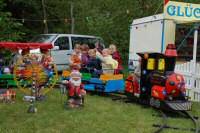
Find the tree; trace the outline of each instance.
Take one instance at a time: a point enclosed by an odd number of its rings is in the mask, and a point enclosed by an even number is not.
[[[6,40],[10,41],[14,41],[19,40],[21,39],[21,35],[25,34],[19,30],[22,26],[22,24],[18,22],[16,22],[13,20],[12,19],[11,13],[7,11],[4,11],[5,3],[2,1],[0,1],[0,30],[1,28],[0,37],[0,41],[6,41]]]
[[[127,60],[129,41],[130,32],[129,30],[133,20],[134,19],[156,14],[163,12],[163,4],[164,0],[102,0],[45,0],[46,17],[47,17],[49,33],[71,33],[71,26],[72,22],[71,18],[70,13],[71,2],[73,2],[73,16],[75,20],[75,24],[74,29],[75,34],[86,34],[100,36],[105,40],[106,44],[115,43],[121,53],[125,53],[124,56],[125,60]],[[23,31],[27,34],[25,40],[29,40],[33,35],[43,33],[44,26],[41,0],[27,0],[29,1],[21,0],[4,0],[7,4],[4,10],[7,12],[11,12],[14,18],[28,19],[23,22]],[[11,13],[7,13],[3,12],[7,19],[11,17]],[[200,0],[189,0],[186,2],[194,2],[196,3]],[[6,23],[14,23],[8,19]],[[184,0],[176,0],[180,1],[184,2]],[[2,5],[0,2],[1,7],[2,9]]]

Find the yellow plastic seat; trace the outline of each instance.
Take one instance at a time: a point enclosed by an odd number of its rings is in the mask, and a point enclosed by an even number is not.
[[[71,72],[67,70],[64,70],[62,73],[62,77],[69,77]]]
[[[100,76],[100,80],[104,81],[113,80],[118,80],[123,79],[123,74],[115,74],[117,75],[111,74],[104,74]]]

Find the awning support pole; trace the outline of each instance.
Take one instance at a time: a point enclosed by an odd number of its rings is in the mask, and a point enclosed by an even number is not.
[[[199,25],[197,24],[195,24],[194,31],[194,38],[193,53],[193,68],[192,75],[195,75],[196,71],[196,64],[197,50],[198,37],[198,33]],[[195,79],[193,76],[192,89],[195,88]]]

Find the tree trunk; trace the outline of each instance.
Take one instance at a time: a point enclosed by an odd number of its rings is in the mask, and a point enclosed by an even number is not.
[[[71,11],[70,9],[71,17],[71,34],[74,34],[75,23],[74,14],[74,10],[73,12],[74,8],[74,4],[75,3],[71,2]]]
[[[45,0],[42,0],[43,16],[44,29],[44,33],[47,34],[48,32],[48,28],[47,17],[45,5]]]

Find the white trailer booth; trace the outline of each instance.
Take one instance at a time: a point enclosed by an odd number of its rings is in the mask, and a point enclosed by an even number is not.
[[[200,64],[196,62],[197,54],[197,49],[198,39],[198,30],[200,30],[199,26],[200,26],[197,22],[200,22],[200,5],[198,4],[185,3],[181,2],[168,1],[164,7],[164,12],[165,13],[146,17],[133,20],[130,29],[130,35],[129,58],[129,69],[134,69],[138,65],[138,61],[139,57],[137,54],[139,52],[160,52],[164,53],[167,45],[170,44],[175,44],[176,28],[178,24],[184,24],[189,23],[193,25],[193,29],[192,33],[194,37],[192,49],[193,49],[192,56],[191,60],[183,64],[177,64],[175,71],[184,75],[188,92],[188,96],[190,96],[192,100],[196,101],[200,101]],[[182,50],[187,50],[186,48]]]
[[[130,37],[129,56],[129,68],[132,69],[138,64],[138,60],[139,56],[136,54],[139,52],[164,52],[167,45],[167,44],[172,43],[174,44],[175,42],[175,37],[176,23],[172,20],[170,20],[164,19],[164,14],[157,14],[159,15],[155,15],[143,18],[133,20],[133,22],[130,28]]]

